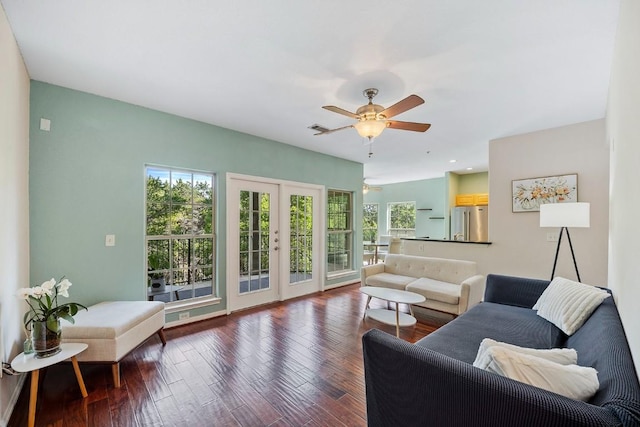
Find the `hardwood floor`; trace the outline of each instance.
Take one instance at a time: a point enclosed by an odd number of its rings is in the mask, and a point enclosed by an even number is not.
[[[366,426],[366,412],[361,337],[368,329],[377,328],[395,335],[395,327],[362,318],[366,298],[357,284],[300,298],[166,330],[167,346],[162,347],[156,334],[121,362],[122,387],[116,390],[112,384],[110,367],[106,365],[80,365],[89,395],[82,400],[71,364],[56,365],[48,369],[41,385],[36,416],[36,426],[354,426]],[[415,327],[401,328],[401,338],[414,342],[438,328],[439,324],[421,321]],[[12,414],[9,426],[27,426],[28,381]],[[383,302],[373,299],[371,307],[383,307]]]

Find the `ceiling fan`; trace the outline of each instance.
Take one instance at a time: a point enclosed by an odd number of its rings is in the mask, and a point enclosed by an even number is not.
[[[334,129],[324,130],[314,135],[322,135],[349,128],[355,128],[362,137],[368,139],[370,143],[376,137],[380,135],[384,129],[388,127],[394,129],[415,131],[416,132],[424,132],[430,128],[430,124],[390,120],[397,115],[424,103],[423,99],[416,95],[411,95],[398,102],[390,107],[385,108],[377,104],[373,104],[373,99],[378,93],[378,89],[374,88],[368,88],[363,91],[363,95],[369,99],[368,104],[362,106],[353,113],[335,106],[323,106],[322,108],[358,120],[355,124]]]
[[[370,191],[382,191],[382,187],[371,186],[364,182],[363,185],[363,194],[367,194]]]

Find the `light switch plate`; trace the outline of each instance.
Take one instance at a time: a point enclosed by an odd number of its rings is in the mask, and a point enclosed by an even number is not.
[[[109,247],[114,246],[115,246],[115,235],[111,234],[105,236],[105,246]]]

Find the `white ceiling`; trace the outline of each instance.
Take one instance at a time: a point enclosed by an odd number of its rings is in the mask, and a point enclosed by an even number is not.
[[[619,0],[406,0],[402,1],[356,0],[297,1],[293,0],[109,0],[1,0],[32,79],[108,97],[363,163],[367,181],[373,185],[443,176],[445,171],[488,170],[488,140],[604,117],[618,10]],[[367,158],[368,149],[353,128],[317,137],[307,127],[315,123],[331,128],[352,124],[352,119],[321,109],[322,105],[335,105],[353,112],[366,101],[361,92],[370,86],[381,90],[375,101],[386,107],[413,93],[425,98],[426,103],[394,118],[433,124],[426,134],[388,129],[373,143],[374,156]]]

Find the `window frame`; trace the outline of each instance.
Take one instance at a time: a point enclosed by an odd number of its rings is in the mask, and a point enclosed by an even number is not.
[[[195,308],[209,305],[213,302],[218,302],[222,299],[218,296],[217,281],[218,266],[216,261],[217,257],[216,218],[216,200],[217,196],[216,185],[217,177],[215,173],[184,168],[146,164],[144,170],[144,254],[145,294],[149,285],[149,241],[167,241],[169,246],[169,267],[162,269],[169,278],[167,285],[172,285],[176,273],[185,269],[173,266],[173,245],[176,240],[200,240],[205,239],[210,242],[211,250],[211,263],[203,265],[191,265],[187,268],[193,273],[198,269],[211,269],[211,284],[210,293],[202,296],[191,296],[183,300],[174,299],[170,291],[170,301],[165,303],[167,313],[175,312],[188,308]],[[164,234],[148,234],[149,208],[149,179],[152,171],[167,173],[168,177],[170,193],[167,197],[167,204],[170,222],[171,208],[174,205],[190,206],[191,216],[199,208],[211,209],[211,228],[210,233],[201,233],[194,229],[188,233],[176,234],[170,229],[171,225],[167,224],[168,231]],[[173,185],[173,174],[186,174],[191,175],[191,198],[189,203],[175,204],[171,193]],[[194,179],[196,175],[205,176],[211,180],[211,205],[195,202],[193,187]],[[192,251],[196,251],[196,245],[192,244]]]
[[[405,201],[401,202],[387,202],[387,233],[393,237],[411,237],[415,236],[416,216],[416,201]],[[406,228],[392,227],[392,205],[412,205],[413,209],[413,228]]]
[[[327,278],[334,278],[354,271],[354,221],[355,195],[353,191],[333,189],[328,189],[326,203],[327,203],[326,246],[326,254],[325,261]],[[346,211],[338,211],[334,212],[332,207],[331,198],[338,196],[344,196],[348,197],[348,206]],[[332,240],[337,241],[336,237],[344,235],[344,250],[340,252],[330,252],[332,247]],[[344,268],[340,269],[331,269],[330,265],[337,263],[329,263],[330,257],[340,256],[340,260],[343,259],[342,255],[346,255],[345,263],[343,261]],[[345,228],[330,228],[337,221],[332,221],[331,215],[342,215],[344,219],[347,223]]]

